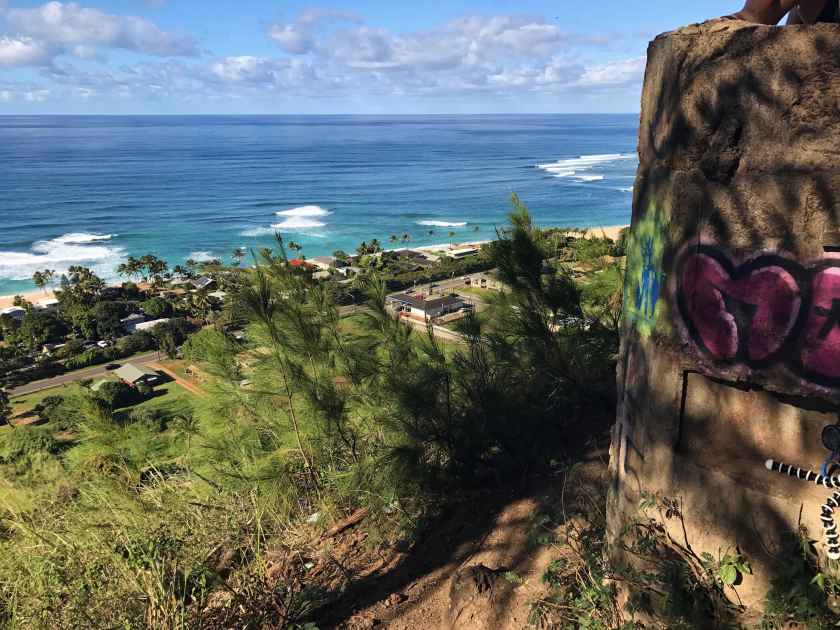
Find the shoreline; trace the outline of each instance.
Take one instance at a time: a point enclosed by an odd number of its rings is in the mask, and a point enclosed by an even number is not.
[[[449,250],[470,247],[479,247],[494,240],[487,240],[468,241],[425,245],[414,247],[408,245],[404,247],[388,249],[382,251],[394,251],[415,250],[429,253],[444,252]],[[54,290],[48,290],[33,290],[10,295],[0,296],[0,310],[12,306],[17,294],[36,305],[41,300],[55,298]],[[617,240],[620,231],[630,226],[627,225],[610,226],[583,228],[594,236],[600,236],[602,233],[612,240]]]

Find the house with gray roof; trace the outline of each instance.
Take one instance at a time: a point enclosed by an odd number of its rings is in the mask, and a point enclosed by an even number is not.
[[[139,366],[131,363],[127,363],[114,372],[119,379],[130,385],[148,384],[152,384],[158,381],[160,377],[157,372],[145,366]]]

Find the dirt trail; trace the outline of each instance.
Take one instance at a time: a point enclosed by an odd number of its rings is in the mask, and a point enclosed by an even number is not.
[[[527,488],[482,491],[466,497],[446,514],[411,548],[400,552],[395,550],[367,549],[362,526],[329,543],[329,554],[342,568],[343,576],[352,576],[341,598],[315,621],[322,630],[331,628],[351,630],[386,627],[398,630],[441,629],[455,628],[469,630],[519,630],[526,627],[532,603],[546,592],[541,578],[550,562],[559,556],[558,549],[537,544],[542,514],[562,514],[564,494],[576,491],[565,486],[565,475],[534,480]],[[583,463],[575,469],[575,484],[580,488],[604,483],[607,455],[603,449],[593,449],[585,455]],[[492,592],[481,594],[484,574],[494,579]],[[560,533],[562,524],[551,531]]]
[[[174,380],[179,385],[191,393],[202,397],[205,395],[204,391],[181,377],[177,373],[157,362],[146,364],[151,369],[162,372]]]

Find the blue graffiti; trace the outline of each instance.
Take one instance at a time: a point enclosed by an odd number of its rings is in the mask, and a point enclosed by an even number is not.
[[[651,236],[645,240],[643,247],[643,269],[639,284],[636,290],[635,301],[636,310],[648,319],[653,317],[659,297],[660,274],[654,266],[654,247],[653,238]]]

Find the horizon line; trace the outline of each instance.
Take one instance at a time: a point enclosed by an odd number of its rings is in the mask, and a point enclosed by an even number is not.
[[[397,117],[420,116],[611,116],[640,115],[640,112],[605,112],[601,113],[585,112],[523,112],[465,113],[461,112],[441,113],[321,113],[314,114],[310,113],[158,113],[59,113],[0,113],[0,117],[11,117],[24,116],[39,117],[60,116],[65,117],[76,116],[123,117],[129,116],[186,117],[212,116],[223,117],[264,117],[269,116],[282,117],[335,117],[339,116],[356,117]]]

